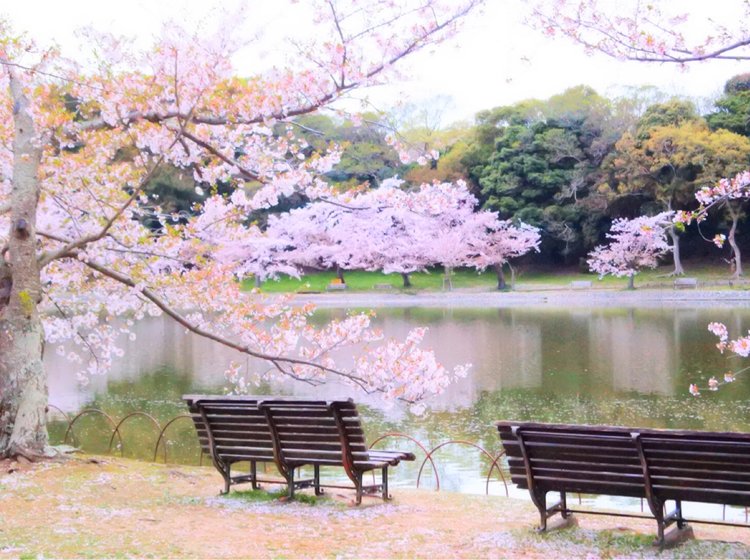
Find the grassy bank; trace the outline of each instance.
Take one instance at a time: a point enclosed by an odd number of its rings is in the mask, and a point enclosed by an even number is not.
[[[437,269],[428,273],[415,273],[410,275],[412,288],[404,288],[401,275],[359,271],[344,272],[348,292],[364,292],[384,290],[383,286],[390,286],[389,291],[410,293],[443,290],[444,273]],[[550,271],[546,270],[521,270],[516,279],[516,287],[520,290],[549,289],[555,287],[568,287],[573,281],[590,281],[593,288],[624,289],[628,283],[626,278],[606,277],[600,280],[597,275],[573,270]],[[323,292],[337,277],[333,271],[307,274],[300,279],[285,277],[264,282],[261,287],[262,291],[268,293]],[[479,273],[472,269],[456,270],[451,277],[454,289],[485,291],[496,289],[497,277],[490,271]],[[708,287],[730,287],[728,268],[695,263],[687,266],[686,276],[696,278],[700,285]],[[636,275],[636,287],[657,287],[672,288],[674,279],[668,275],[673,270],[669,265],[652,270],[645,270]],[[243,288],[250,291],[255,285],[251,278],[243,281]],[[732,287],[744,287],[744,282],[732,282]],[[510,283],[509,273],[506,281]]]
[[[656,525],[652,521],[581,516],[579,526],[538,536],[532,529],[538,518],[530,502],[500,497],[473,496],[427,490],[394,489],[395,500],[388,504],[369,498],[362,507],[350,507],[351,493],[337,490],[327,497],[288,502],[262,492],[234,492],[226,497],[217,495],[222,480],[212,468],[175,467],[104,457],[83,457],[64,462],[29,466],[0,461],[0,558],[81,557],[233,558],[366,557],[468,558],[509,557],[539,558],[560,557],[651,557],[657,553],[650,545]],[[749,557],[750,531],[732,528],[701,526],[695,529],[697,539],[665,553],[659,558]]]

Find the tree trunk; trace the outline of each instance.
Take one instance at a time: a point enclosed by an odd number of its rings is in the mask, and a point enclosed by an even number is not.
[[[627,289],[632,290],[636,289],[635,288],[634,283],[634,279],[635,275],[633,274],[632,274],[628,276],[628,284]]]
[[[444,265],[443,291],[444,290],[452,291],[453,288],[451,276],[452,268]]]
[[[669,234],[672,240],[674,268],[673,275],[678,276],[685,275],[684,269],[681,262],[680,251],[679,236],[673,225],[669,229]]]
[[[337,278],[342,282],[340,283],[345,284],[345,281],[343,273],[343,269],[338,265],[336,265],[336,272]]]
[[[260,289],[262,285],[262,282],[259,275],[256,274],[254,277],[254,287]]]
[[[43,345],[43,329],[37,307],[41,297],[41,286],[36,254],[35,220],[39,194],[38,172],[41,155],[28,105],[20,84],[13,74],[9,71],[11,92],[14,102],[14,130],[13,150],[14,156],[10,213],[11,223],[7,250],[0,257],[0,285],[5,286],[3,293],[8,294],[0,299],[0,456],[23,456],[30,458],[41,456],[47,451],[48,439],[46,428],[46,416],[48,396],[47,381],[42,359]]]
[[[503,263],[493,265],[497,276],[497,290],[506,290],[507,286],[503,269]]]
[[[730,201],[728,205],[730,216],[732,220],[732,224],[727,239],[732,249],[733,255],[734,272],[733,275],[736,278],[743,276],[743,272],[740,249],[736,242],[736,231],[740,215],[731,205]]]
[[[403,286],[404,288],[408,288],[412,287],[411,281],[410,280],[409,273],[402,272],[401,274],[403,281]]]

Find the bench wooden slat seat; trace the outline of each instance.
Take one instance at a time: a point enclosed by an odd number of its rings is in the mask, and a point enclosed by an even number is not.
[[[548,519],[558,513],[565,517],[579,511],[568,508],[565,494],[571,492],[632,497],[645,499],[658,525],[658,543],[664,543],[664,529],[674,523],[681,529],[687,522],[682,513],[682,500],[750,507],[750,434],[738,433],[554,424],[503,421],[496,423],[501,441],[507,455],[512,481],[521,488],[528,489],[541,517],[540,531],[546,529]],[[547,508],[547,492],[560,492],[560,502]],[[675,510],[666,515],[665,506],[667,500],[675,500]]]
[[[679,277],[674,279],[674,289],[685,288],[691,288],[698,289],[698,282],[697,278],[685,277]]]
[[[388,491],[388,468],[397,465],[401,461],[413,461],[416,457],[410,452],[368,450],[359,415],[353,401],[276,401],[266,400],[258,406],[265,414],[273,435],[275,455],[278,468],[286,478],[290,497],[294,494],[295,488],[306,486],[306,481],[295,481],[295,469],[308,464],[314,466],[314,477],[312,483],[317,495],[321,492],[319,466],[342,466],[348,478],[353,482],[356,493],[356,503],[360,504],[364,493],[380,492],[384,500],[390,499]],[[369,485],[363,483],[364,472],[381,470],[381,483]],[[300,437],[312,433],[315,439],[304,438],[304,442],[311,442],[315,445],[300,445]]]
[[[356,405],[351,401],[329,401],[293,398],[279,398],[264,396],[228,396],[186,395],[182,397],[187,403],[197,431],[202,450],[210,456],[213,463],[224,479],[226,494],[233,484],[251,482],[254,488],[258,488],[258,482],[279,482],[271,480],[260,480],[257,476],[257,462],[273,462],[286,481],[291,498],[297,489],[311,487],[320,495],[324,486],[320,481],[320,466],[342,466],[357,491],[357,504],[361,503],[363,492],[382,492],[383,499],[388,499],[388,468],[404,460],[415,460],[414,454],[406,452],[368,449]],[[363,473],[381,469],[381,483],[372,485],[363,485]],[[313,466],[314,478],[305,480],[295,479],[295,470],[305,466]],[[250,462],[250,474],[232,475],[231,468],[236,462]]]

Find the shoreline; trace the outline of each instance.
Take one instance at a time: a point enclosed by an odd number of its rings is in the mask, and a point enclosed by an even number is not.
[[[312,303],[321,308],[445,307],[450,308],[501,308],[524,307],[547,308],[573,307],[578,308],[624,307],[641,308],[728,308],[750,308],[750,291],[743,290],[659,289],[642,288],[630,291],[622,290],[586,289],[588,290],[552,288],[547,290],[503,292],[483,292],[455,290],[450,292],[431,292],[412,294],[374,292],[303,294],[296,295],[293,300],[297,304]]]

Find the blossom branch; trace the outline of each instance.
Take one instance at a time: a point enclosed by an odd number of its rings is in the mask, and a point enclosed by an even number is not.
[[[328,367],[318,363],[302,359],[273,355],[260,352],[204,329],[190,321],[170,306],[166,301],[150,288],[141,288],[140,293],[170,317],[191,332],[200,336],[247,355],[273,363],[282,373],[290,373],[279,367],[279,364],[283,364],[312,367],[324,372],[348,379],[363,388],[367,386],[366,380],[354,374]],[[112,270],[101,264],[91,260],[84,260],[83,264],[107,277],[131,288],[137,288],[137,283],[129,277],[119,272]],[[75,259],[78,255],[73,251],[66,257]]]
[[[89,244],[100,240],[105,237],[114,224],[140,195],[142,189],[151,179],[164,161],[165,157],[162,155],[141,180],[138,186],[134,188],[130,196],[105,223],[101,229],[96,233],[85,236],[71,242],[51,253],[43,253],[39,259],[39,264],[40,268],[45,266],[51,262],[61,258],[65,258],[73,251],[81,248]]]

